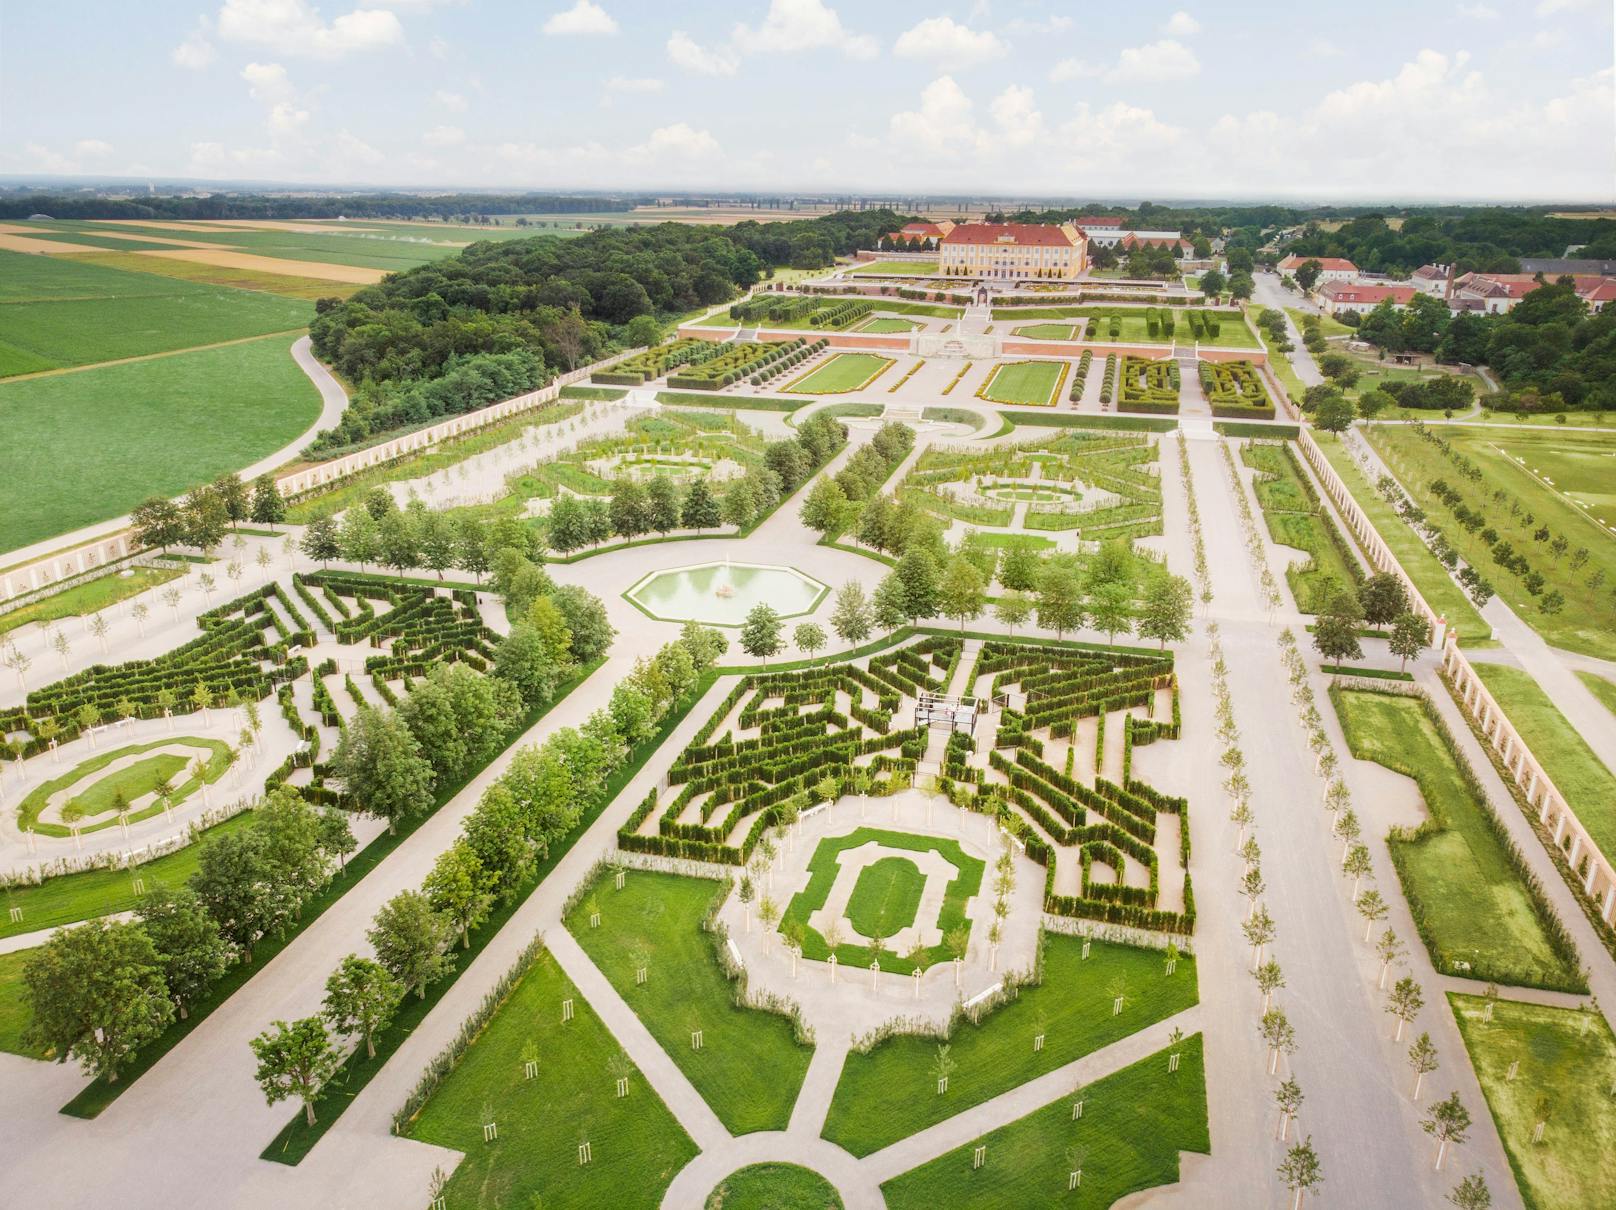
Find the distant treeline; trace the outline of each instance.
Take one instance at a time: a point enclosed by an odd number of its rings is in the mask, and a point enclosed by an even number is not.
[[[57,219],[149,219],[156,220],[381,218],[463,218],[469,215],[626,212],[634,207],[640,199],[617,197],[587,197],[533,193],[508,195],[462,194],[431,196],[400,193],[371,193],[322,197],[284,197],[253,194],[220,194],[204,197],[170,196],[118,199],[40,193],[32,195],[0,195],[0,220],[13,220],[41,213]]]
[[[1602,259],[1616,257],[1616,219],[1556,219],[1541,209],[1501,208],[1472,208],[1447,211],[1411,212],[1396,231],[1379,215],[1356,218],[1334,233],[1312,228],[1284,250],[1301,255],[1346,257],[1365,271],[1404,274],[1426,263],[1455,264],[1460,272],[1516,272],[1521,257],[1554,258],[1565,257],[1568,246],[1587,245],[1571,256]]]

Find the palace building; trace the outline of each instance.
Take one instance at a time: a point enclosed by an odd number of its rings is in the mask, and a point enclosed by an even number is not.
[[[944,276],[985,278],[999,281],[1020,280],[1076,279],[1087,266],[1087,236],[1073,225],[967,223],[954,226],[940,241],[940,274]]]

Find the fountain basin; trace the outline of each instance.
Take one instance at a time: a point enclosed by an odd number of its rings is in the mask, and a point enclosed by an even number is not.
[[[654,619],[673,621],[692,620],[722,626],[739,626],[756,604],[767,603],[783,618],[812,612],[829,591],[828,586],[792,568],[780,566],[715,562],[653,572],[625,592],[624,597]]]

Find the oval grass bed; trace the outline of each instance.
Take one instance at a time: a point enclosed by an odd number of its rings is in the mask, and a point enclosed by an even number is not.
[[[860,872],[847,907],[847,916],[856,931],[865,938],[885,938],[914,923],[924,889],[924,878],[912,860],[899,857],[885,857],[868,866]]]
[[[120,793],[126,807],[146,796],[156,794],[165,782],[170,783],[170,801],[177,805],[197,790],[203,781],[212,784],[224,773],[233,759],[229,747],[221,741],[191,736],[181,736],[113,749],[79,763],[64,774],[34,788],[19,806],[18,830],[34,829],[38,834],[62,837],[72,835],[68,825],[39,820],[42,813],[49,808],[52,798],[115,763],[159,749],[191,749],[189,756],[170,751],[131,761],[105,776],[96,778],[62,804],[62,818],[70,822],[81,819],[92,820],[79,826],[82,834],[117,825],[117,816],[96,821],[95,817],[117,811]],[[139,809],[127,812],[130,823],[147,818],[163,810],[159,797]],[[208,754],[204,778],[184,774],[204,750]]]
[[[704,1210],[842,1210],[844,1204],[834,1187],[817,1173],[797,1165],[781,1163],[760,1163],[741,1169],[722,1180],[704,1202]]]

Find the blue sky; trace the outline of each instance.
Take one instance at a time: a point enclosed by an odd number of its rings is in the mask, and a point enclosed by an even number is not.
[[[7,3],[0,18],[0,173],[95,173],[409,186],[843,191],[1144,197],[1481,198],[1616,201],[1616,80],[1610,0],[1362,0],[1350,5],[1243,0],[1050,3],[1045,0],[987,0],[939,8],[826,0],[691,0],[675,5],[625,0],[365,0],[100,3]]]

